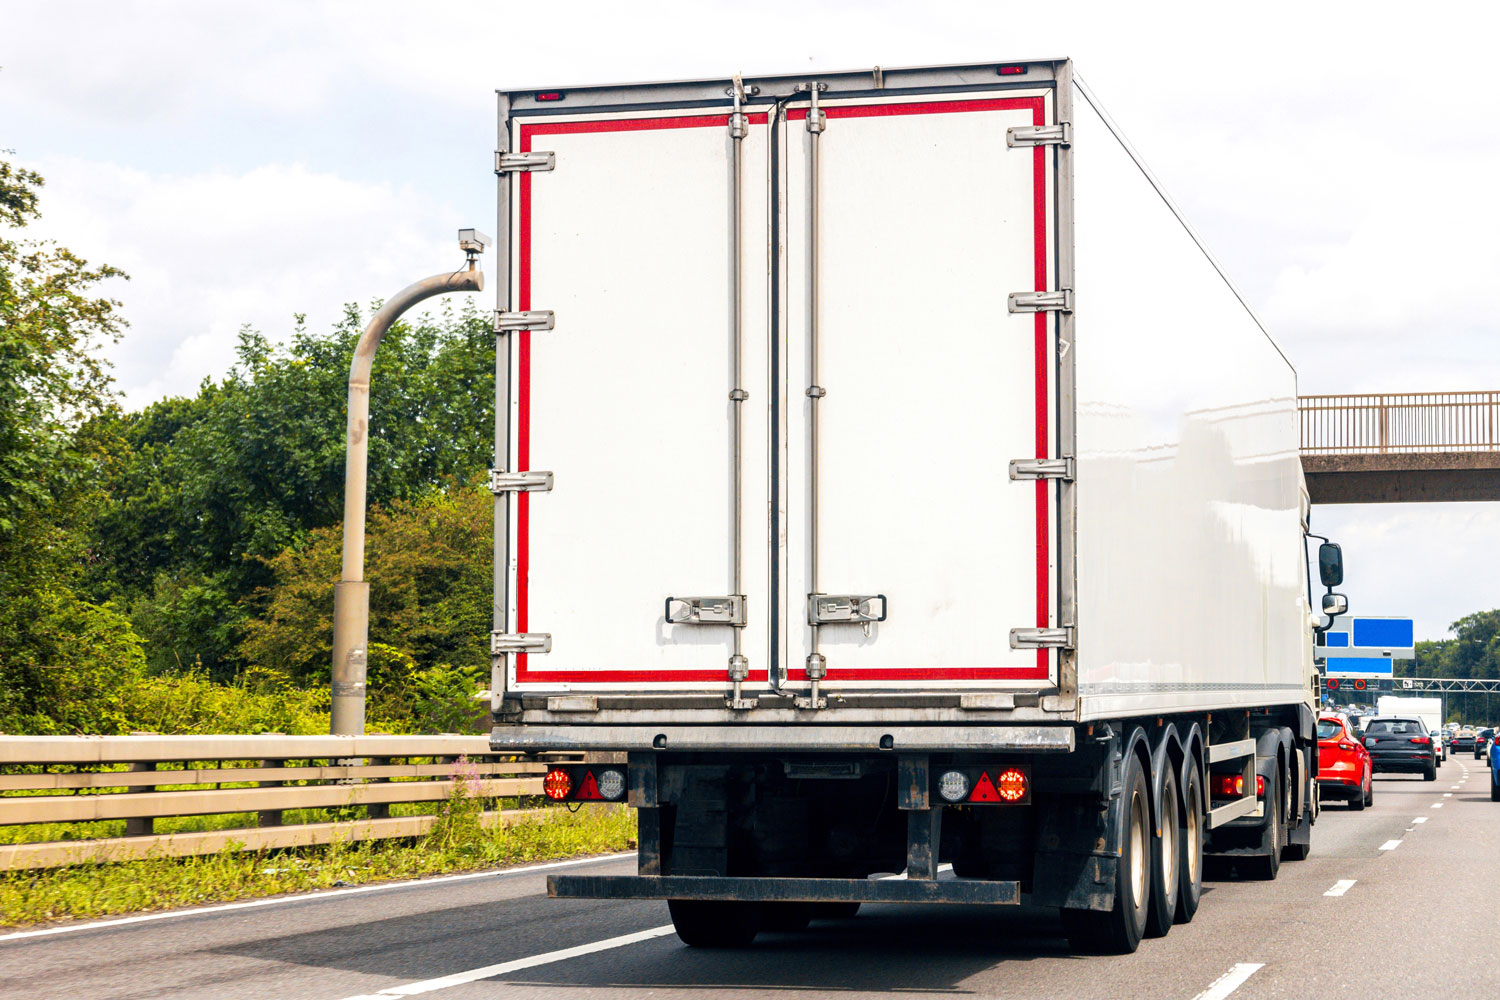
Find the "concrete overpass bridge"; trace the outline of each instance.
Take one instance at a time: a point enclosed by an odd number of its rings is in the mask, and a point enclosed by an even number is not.
[[[1299,398],[1302,461],[1312,502],[1325,504],[1500,500],[1500,392],[1458,392],[1304,396]]]

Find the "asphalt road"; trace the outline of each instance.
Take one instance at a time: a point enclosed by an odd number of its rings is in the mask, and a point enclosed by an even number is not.
[[[629,872],[633,857],[322,893],[0,936],[0,996],[22,998],[346,998],[424,996],[439,1000],[514,998],[753,997],[780,991],[801,998],[861,995],[1086,998],[1360,998],[1391,994],[1484,993],[1492,989],[1500,954],[1493,928],[1500,910],[1500,804],[1491,803],[1483,765],[1457,756],[1444,765],[1435,784],[1406,776],[1378,776],[1374,808],[1358,813],[1331,805],[1315,827],[1312,858],[1284,865],[1276,882],[1210,881],[1196,920],[1124,957],[1080,957],[1070,953],[1054,912],[868,904],[858,917],[792,934],[763,934],[748,951],[687,950],[671,933],[664,903],[545,899],[545,876],[554,870]]]

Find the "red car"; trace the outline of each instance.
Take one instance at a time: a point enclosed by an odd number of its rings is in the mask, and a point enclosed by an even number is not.
[[[1335,715],[1320,716],[1317,726],[1319,771],[1318,780],[1322,800],[1341,799],[1347,801],[1350,809],[1361,810],[1373,803],[1372,760],[1362,741],[1353,734],[1346,719]]]

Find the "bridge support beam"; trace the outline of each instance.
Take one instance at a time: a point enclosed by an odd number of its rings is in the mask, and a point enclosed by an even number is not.
[[[1500,501],[1500,452],[1426,452],[1424,453],[1303,455],[1302,460],[1311,502],[1318,504],[1425,502]]]

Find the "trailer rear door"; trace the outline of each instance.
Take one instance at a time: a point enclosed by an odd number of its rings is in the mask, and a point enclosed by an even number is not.
[[[1010,478],[1009,461],[1049,457],[1054,439],[1053,313],[1010,311],[1008,295],[1052,289],[1052,146],[1024,144],[1030,128],[1052,122],[1050,90],[820,101],[824,129],[809,128],[810,101],[790,106],[781,138],[787,212],[787,602],[786,658],[792,682],[804,681],[809,656],[824,656],[826,687],[1039,687],[1055,677],[1049,649],[1011,649],[1010,630],[1054,625],[1056,481]]]
[[[737,636],[751,691],[772,682],[806,686],[808,657],[824,656],[827,688],[1033,688],[1056,682],[1054,649],[1011,648],[1011,630],[1055,627],[1057,480],[1011,477],[1011,461],[1055,457],[1055,314],[1042,302],[1008,304],[1008,296],[1053,290],[1055,145],[1029,144],[1034,128],[1054,123],[1051,89],[833,98],[819,103],[826,130],[808,131],[810,101],[792,93],[760,96],[736,140],[729,105],[586,107],[512,116],[512,150],[555,153],[555,169],[516,176],[511,240],[516,311],[552,310],[556,327],[511,334],[512,467],[554,473],[552,490],[518,493],[510,523],[510,632],[550,636],[550,652],[510,656],[510,690],[726,690]]]
[[[737,630],[753,683],[765,683],[770,623],[767,347],[767,114],[748,108],[743,139],[732,138],[728,112],[698,108],[515,117],[512,121],[512,150],[555,153],[554,169],[517,175],[512,241],[517,311],[552,311],[556,328],[511,334],[512,455],[515,469],[553,472],[552,490],[518,493],[512,520],[511,630],[550,636],[550,652],[511,656],[511,689],[725,687]],[[735,345],[734,144],[740,149],[740,345]],[[736,595],[732,560],[738,519],[742,582]],[[733,414],[742,406],[741,445],[736,455]],[[741,629],[721,623],[737,616],[749,623]],[[698,623],[671,624],[667,617],[700,618]]]

